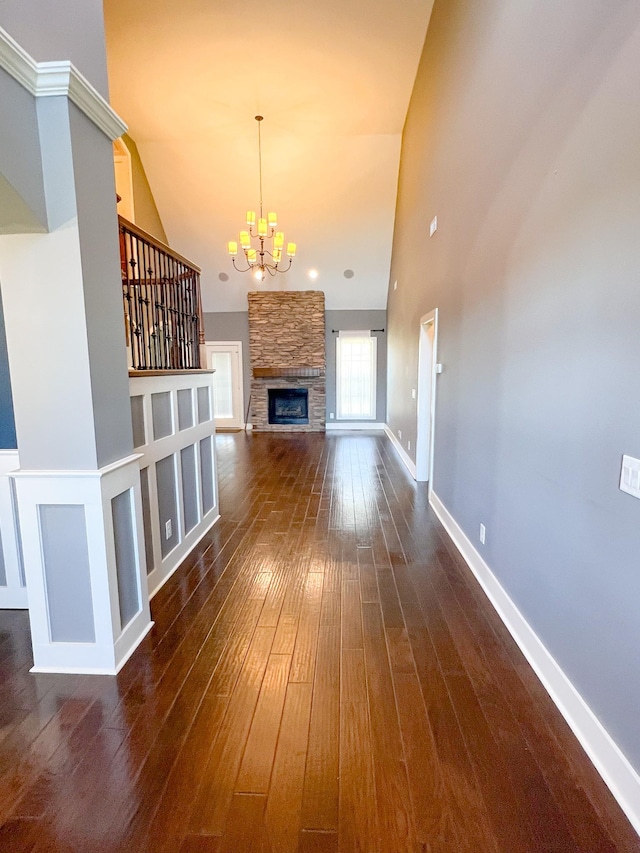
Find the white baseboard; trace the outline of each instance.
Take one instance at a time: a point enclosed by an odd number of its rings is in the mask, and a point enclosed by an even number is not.
[[[334,421],[326,423],[326,431],[341,430],[363,430],[367,431],[372,430],[379,430],[381,431],[385,429],[385,424],[378,422],[359,422]]]
[[[415,464],[408,455],[393,432],[386,423],[384,426],[384,431],[391,441],[401,460],[415,481],[417,478],[417,473]]]
[[[433,490],[430,495],[430,504],[524,655],[630,821],[636,831],[640,834],[640,777],[531,627],[459,525]]]

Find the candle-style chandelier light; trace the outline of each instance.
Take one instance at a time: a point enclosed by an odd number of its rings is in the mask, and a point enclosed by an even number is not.
[[[287,244],[286,251],[289,261],[287,266],[282,267],[284,247],[284,233],[277,230],[277,216],[275,212],[268,212],[267,217],[263,217],[262,179],[261,134],[260,128],[264,116],[258,115],[254,117],[258,124],[259,184],[260,193],[259,216],[254,211],[248,211],[246,221],[248,229],[240,231],[238,241],[228,241],[228,249],[234,268],[241,272],[253,271],[254,277],[259,281],[264,281],[267,275],[274,276],[280,272],[285,272],[290,268],[296,253],[296,244],[291,242]],[[248,265],[244,269],[235,265],[238,254],[238,243]],[[266,241],[272,241],[271,249],[267,248]],[[251,241],[258,241],[254,245]]]

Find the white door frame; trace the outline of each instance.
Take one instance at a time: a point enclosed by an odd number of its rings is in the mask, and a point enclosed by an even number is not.
[[[215,419],[216,429],[233,428],[244,428],[243,362],[242,341],[208,341],[204,343],[207,357],[207,367],[210,367],[210,353],[216,351],[229,351],[237,353],[237,372],[236,379],[232,394],[234,415],[231,419]]]
[[[436,389],[438,324],[438,308],[420,317],[418,368],[417,430],[416,451],[416,481],[428,481],[430,491],[432,486],[434,451],[434,433]]]

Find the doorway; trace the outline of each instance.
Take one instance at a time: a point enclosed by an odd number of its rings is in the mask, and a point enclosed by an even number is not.
[[[416,450],[416,481],[431,483],[433,469],[434,447],[434,429],[437,362],[437,336],[438,314],[436,309],[421,317],[420,321],[418,367],[417,433]]]
[[[216,370],[213,376],[214,402],[214,417],[216,429],[240,429],[244,428],[243,406],[242,342],[206,342],[207,368]]]

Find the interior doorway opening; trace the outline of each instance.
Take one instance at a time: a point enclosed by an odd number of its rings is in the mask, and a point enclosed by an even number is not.
[[[438,313],[436,309],[420,318],[418,369],[417,433],[416,450],[416,481],[432,483],[434,451],[434,429],[437,363],[437,335]]]
[[[216,429],[241,429],[245,427],[243,410],[244,400],[242,364],[242,342],[238,341],[206,342],[207,368],[216,370],[213,377],[214,399],[214,417]]]
[[[118,204],[118,213],[130,222],[135,223],[135,216],[133,182],[133,173],[130,152],[123,139],[119,138],[114,141],[113,145],[116,192],[119,199]]]

